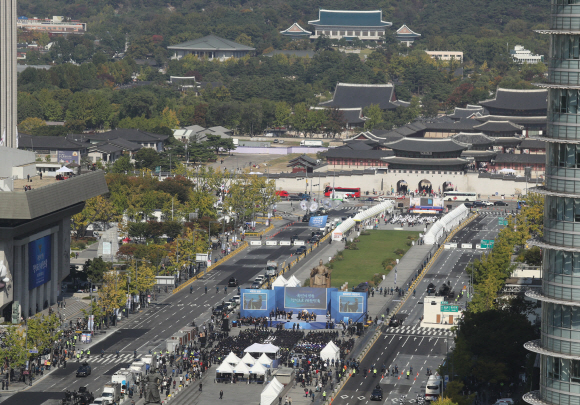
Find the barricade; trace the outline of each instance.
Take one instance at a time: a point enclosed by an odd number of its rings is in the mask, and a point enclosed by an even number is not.
[[[291,242],[289,241],[280,241],[279,244],[281,246],[291,246]]]
[[[254,241],[250,241],[250,245],[255,246],[260,246],[262,245],[262,241],[261,240],[258,240]]]
[[[466,249],[473,249],[473,244],[471,243],[462,243],[461,246],[461,248]]]
[[[444,245],[444,249],[453,249],[457,248],[457,243],[447,243]]]
[[[293,244],[295,246],[303,246],[305,245],[305,241],[297,240],[295,240]]]
[[[268,240],[267,242],[266,240],[266,245],[269,246],[276,246],[278,245],[278,241],[272,240]]]

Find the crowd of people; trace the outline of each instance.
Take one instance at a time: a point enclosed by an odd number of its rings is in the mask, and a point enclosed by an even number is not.
[[[439,219],[435,216],[426,216],[414,214],[403,214],[405,215],[397,214],[393,214],[389,219],[385,218],[385,224],[399,224],[402,228],[405,224],[409,227],[413,227],[417,225],[426,225],[431,224],[437,221]]]

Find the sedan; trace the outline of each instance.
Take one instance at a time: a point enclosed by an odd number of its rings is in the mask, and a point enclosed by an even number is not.
[[[367,198],[364,200],[362,201],[374,202],[375,200],[375,199],[370,197],[368,198]]]
[[[81,364],[81,366],[77,369],[76,376],[79,377],[86,377],[91,374],[91,366],[87,363],[85,362]]]
[[[493,206],[494,204],[493,202],[489,201],[482,201],[483,205],[488,206]]]
[[[508,202],[507,204],[505,201],[497,200],[499,201],[495,201],[492,203],[496,206],[508,206]]]
[[[299,246],[296,252],[296,254],[300,255],[304,253],[305,253],[306,249],[306,247],[304,246]]]
[[[383,392],[381,388],[379,388],[381,387],[373,389],[373,390],[370,397],[370,400],[375,401],[382,401],[383,397]]]

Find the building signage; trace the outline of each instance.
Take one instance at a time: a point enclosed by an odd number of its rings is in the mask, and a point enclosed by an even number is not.
[[[48,282],[51,280],[51,234],[28,243],[29,276],[29,291]]]
[[[60,163],[73,163],[80,164],[80,154],[76,151],[68,151],[60,150],[58,151],[57,152],[57,161]]]

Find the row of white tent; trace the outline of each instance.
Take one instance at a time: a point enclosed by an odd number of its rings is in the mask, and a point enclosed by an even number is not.
[[[252,374],[261,375],[265,375],[266,371],[266,368],[272,365],[273,361],[264,352],[258,359],[254,358],[248,351],[241,359],[232,352],[230,352],[219,367],[215,370],[218,374],[242,374],[247,375]]]
[[[281,275],[272,283],[272,289],[274,289],[274,287],[300,287],[301,285],[300,281],[293,275],[288,279],[288,280]]]
[[[336,227],[332,232],[332,240],[342,240],[344,234],[349,230],[354,227],[357,222],[360,222],[370,218],[376,217],[380,215],[385,212],[391,213],[394,210],[395,202],[391,200],[385,201],[368,209],[358,213],[353,218],[349,218]]]
[[[469,209],[463,204],[461,204],[432,225],[432,226],[426,233],[424,237],[424,243],[428,245],[432,245],[438,242],[439,239],[447,232],[447,233],[460,224],[469,214]]]

